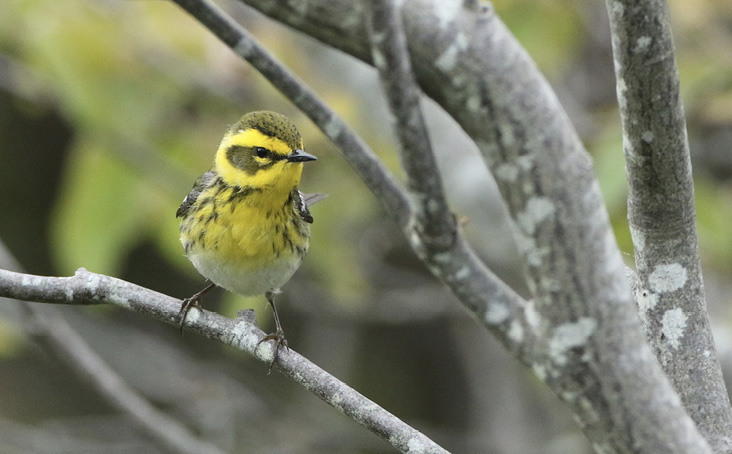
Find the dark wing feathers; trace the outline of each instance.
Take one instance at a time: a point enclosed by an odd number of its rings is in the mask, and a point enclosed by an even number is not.
[[[327,194],[315,193],[317,194],[302,194],[299,190],[295,190],[294,198],[296,207],[301,217],[305,222],[309,223],[313,223],[313,218],[308,208],[310,206],[327,197]]]
[[[195,203],[197,199],[206,187],[210,186],[216,177],[216,173],[211,170],[202,175],[198,179],[189,193],[182,202],[176,213],[176,217],[182,217],[187,215],[190,209]],[[295,189],[292,194],[296,208],[301,217],[305,222],[312,223],[313,219],[308,207],[327,197],[327,194],[318,193],[310,194],[302,194],[299,190]]]
[[[186,215],[201,193],[206,187],[210,186],[211,182],[215,179],[216,173],[210,170],[199,177],[189,193],[182,202],[176,213],[176,217],[182,217]]]

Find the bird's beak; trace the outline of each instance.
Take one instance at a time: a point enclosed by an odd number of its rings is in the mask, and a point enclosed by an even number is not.
[[[317,160],[316,156],[308,153],[300,149],[294,150],[285,157],[288,162],[299,162],[312,161]]]

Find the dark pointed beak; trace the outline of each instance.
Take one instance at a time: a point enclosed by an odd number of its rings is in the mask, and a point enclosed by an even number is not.
[[[287,162],[299,162],[312,161],[317,160],[316,156],[315,156],[304,151],[305,150],[296,149],[286,156]]]

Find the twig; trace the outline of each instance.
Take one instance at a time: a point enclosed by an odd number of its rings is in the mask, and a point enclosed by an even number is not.
[[[84,380],[94,388],[112,405],[133,418],[139,427],[172,452],[191,454],[223,454],[222,450],[210,443],[196,437],[182,424],[158,410],[132,388],[94,351],[82,337],[77,334],[67,322],[49,309],[54,309],[49,307],[41,308],[26,302],[24,306],[29,313],[30,331],[34,337],[53,351]]]
[[[84,339],[73,330],[66,320],[51,307],[43,307],[23,301],[18,301],[23,311],[27,314],[26,327],[29,333],[50,351],[57,353],[58,357],[84,380],[91,384],[108,402],[133,418],[140,428],[172,452],[188,454],[220,454],[224,453],[218,447],[196,437],[182,424],[158,410],[126,383],[88,344]],[[0,266],[17,269],[21,268],[14,256],[9,252],[2,241],[0,241]]]
[[[713,340],[706,308],[698,249],[694,195],[689,149],[666,0],[633,1],[614,0],[607,2],[612,31],[619,102],[624,134],[623,139],[629,185],[628,215],[634,244],[639,283],[637,293],[647,338],[692,418],[713,447],[719,450],[732,451],[732,411]]]
[[[0,296],[38,302],[81,305],[96,304],[111,304],[138,312],[177,326],[180,300],[118,279],[89,272],[82,268],[72,277],[63,278],[37,276],[0,270]],[[386,441],[403,453],[447,454],[446,450],[353,389],[290,349],[278,353],[275,368]],[[273,352],[272,346],[257,343],[266,335],[254,323],[252,317],[241,317],[233,320],[205,310],[192,309],[186,320],[186,327],[190,330],[248,353],[266,364],[271,364]]]
[[[407,45],[399,10],[392,0],[370,0],[367,23],[371,44],[373,59],[386,94],[399,144],[402,165],[407,175],[407,187],[411,194],[416,212],[414,226],[422,242],[439,251],[447,249],[454,243],[456,232],[456,223],[445,197],[438,168],[420,106],[421,91],[418,87],[412,71]]]

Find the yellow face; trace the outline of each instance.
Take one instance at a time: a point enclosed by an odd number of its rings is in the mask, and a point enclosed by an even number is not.
[[[255,129],[245,130],[227,134],[222,141],[216,154],[215,163],[216,169],[227,184],[243,187],[250,187],[264,189],[289,188],[288,191],[295,187],[300,181],[302,170],[302,162],[290,162],[287,157],[294,151],[283,141],[275,137],[268,136]]]

